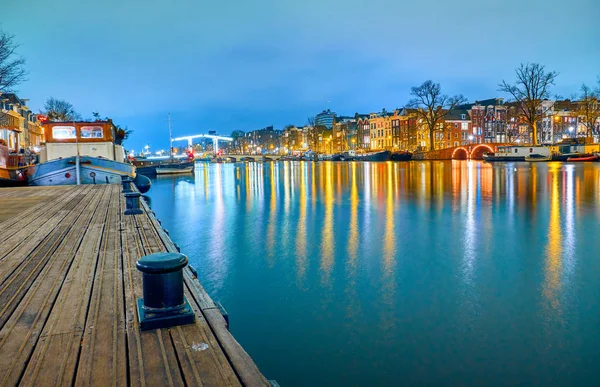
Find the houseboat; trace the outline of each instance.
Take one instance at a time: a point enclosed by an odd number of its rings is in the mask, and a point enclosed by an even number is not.
[[[532,155],[539,155],[545,157],[551,156],[551,151],[550,147],[542,146],[497,146],[497,152],[493,153],[485,153],[483,156],[484,160],[489,162],[500,161],[525,161],[525,158]]]
[[[27,185],[27,174],[29,166],[37,161],[37,155],[30,153],[11,153],[5,143],[0,138],[0,187],[15,186]]]
[[[43,124],[46,142],[40,153],[40,163],[29,168],[27,174],[29,185],[37,185],[104,184],[120,183],[123,175],[135,178],[135,167],[126,161],[125,153],[121,143],[122,138],[117,138],[117,129],[110,120],[106,121],[86,122],[47,122]]]
[[[341,161],[349,160],[354,161],[390,161],[392,152],[388,150],[365,152],[351,150],[341,155]]]

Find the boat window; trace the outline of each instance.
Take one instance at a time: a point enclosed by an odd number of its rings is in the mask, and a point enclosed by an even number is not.
[[[52,137],[55,139],[72,139],[76,138],[76,134],[75,127],[71,126],[54,126],[52,129]]]
[[[515,150],[514,150],[516,154],[518,151],[516,148]]]
[[[81,128],[81,138],[103,138],[103,131],[102,127],[96,126],[84,126],[82,127]]]

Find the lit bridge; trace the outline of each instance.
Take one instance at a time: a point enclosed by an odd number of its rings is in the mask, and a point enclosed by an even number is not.
[[[415,157],[412,159],[437,160],[448,160],[452,159],[463,160],[483,160],[483,153],[490,152],[494,153],[497,152],[499,146],[512,145],[505,143],[483,143],[479,144],[471,144],[448,148],[425,152],[419,155],[419,158]]]
[[[200,138],[204,138],[211,139],[213,142],[215,155],[219,151],[218,142],[221,141],[233,141],[233,138],[224,136],[205,134],[196,134],[198,135],[185,136],[174,138],[170,141],[182,141],[187,140],[189,148],[191,148],[193,144],[193,139]]]

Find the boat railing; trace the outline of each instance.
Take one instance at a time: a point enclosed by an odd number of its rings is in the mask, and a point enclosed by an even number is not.
[[[9,154],[8,160],[7,167],[12,168],[16,168],[20,167],[29,166],[38,163],[38,154]]]

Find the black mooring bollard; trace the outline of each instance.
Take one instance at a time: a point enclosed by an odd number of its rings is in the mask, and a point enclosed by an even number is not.
[[[142,214],[143,212],[140,206],[139,199],[140,201],[141,192],[127,192],[124,194],[126,201],[126,209],[124,213],[125,215],[129,215]]]
[[[184,295],[183,278],[182,270],[188,263],[188,257],[179,253],[155,253],[141,258],[136,264],[137,269],[143,273],[143,298],[137,300],[138,313],[141,330],[147,330],[188,324],[195,322],[195,316],[192,309]]]
[[[121,175],[121,179],[123,191],[122,192],[124,193],[131,192],[133,191],[131,185],[131,184],[133,181],[129,176],[125,175]]]

